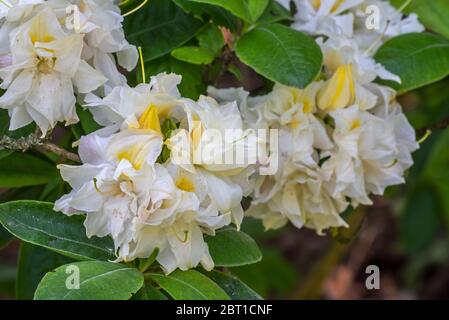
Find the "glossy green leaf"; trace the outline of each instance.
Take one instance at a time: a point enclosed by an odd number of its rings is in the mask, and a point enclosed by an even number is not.
[[[168,298],[158,289],[150,285],[145,284],[131,299],[132,300],[168,300]]]
[[[270,1],[268,0],[246,0],[249,13],[252,22],[254,22],[258,20],[264,12],[268,5]]]
[[[269,4],[268,5],[262,15],[259,19],[257,23],[258,24],[266,24],[284,21],[291,20],[292,20],[291,13],[279,3],[274,0],[270,0]]]
[[[12,240],[13,236],[12,234],[7,231],[4,227],[0,225],[0,249],[2,249],[4,247]]]
[[[101,126],[95,122],[93,116],[90,111],[78,105],[77,108],[77,113],[80,120],[80,124],[85,134],[89,134],[101,128]]]
[[[250,12],[248,6],[248,0],[231,1],[227,0],[189,0],[195,2],[215,5],[223,8],[229,11],[238,17],[248,22],[254,22],[253,17]],[[259,1],[265,1],[261,0]],[[257,0],[252,0],[255,1]]]
[[[23,241],[50,249],[62,254],[78,260],[115,260],[113,241],[109,238],[96,238],[98,237],[87,238],[85,229],[83,223],[85,217],[79,216],[73,216],[69,217],[59,212],[54,212],[52,203],[33,201],[16,201],[5,203],[0,205],[0,223],[11,233]]]
[[[180,8],[171,1],[163,0],[151,0],[148,5],[138,11],[125,19],[124,27],[127,38],[129,42],[142,48],[145,61],[149,61],[157,58],[169,53],[174,49],[181,46],[194,37],[203,26],[203,22],[187,14]]]
[[[241,266],[251,264],[258,262],[262,259],[262,255],[255,241],[249,236],[242,232],[238,232],[235,228],[227,227],[229,228],[218,229],[215,236],[207,236],[205,239],[209,247],[209,251],[216,266],[223,267]]]
[[[238,18],[228,11],[220,7],[213,5],[202,3],[197,3],[190,0],[173,0],[176,4],[186,12],[191,13],[205,22],[211,21],[216,25],[225,27],[233,31],[237,30],[239,26],[239,22]]]
[[[127,300],[143,286],[144,280],[143,274],[136,269],[128,267],[124,265],[100,261],[85,261],[65,265],[58,268],[53,272],[47,273],[40,283],[36,291],[35,296],[35,300]],[[79,275],[79,288],[73,287],[77,284],[75,279],[77,272]],[[74,276],[73,281],[69,276]]]
[[[449,75],[449,41],[439,36],[428,33],[409,33],[393,38],[386,42],[378,51],[375,56],[376,61],[382,64],[391,72],[399,76],[401,80],[401,84],[390,81],[381,81],[402,93],[439,81]]]
[[[14,188],[44,184],[56,178],[59,174],[55,166],[51,163],[38,157],[32,155],[16,152],[6,157],[0,159],[0,187],[7,188]]]
[[[415,190],[408,198],[403,215],[401,218],[400,229],[401,242],[407,253],[414,253],[423,249],[430,244],[439,228],[439,223],[437,201],[435,191],[423,184],[422,187]]]
[[[192,46],[181,47],[176,49],[171,52],[171,55],[175,58],[182,61],[194,64],[210,64],[215,58],[213,53],[209,50],[204,48]]]
[[[223,289],[229,296],[233,300],[262,300],[262,297],[240,280],[236,277],[230,274],[216,271],[203,273],[206,275]]]
[[[62,265],[72,262],[72,259],[69,258],[47,249],[24,242],[22,242],[21,245],[19,255],[16,288],[16,298],[20,300],[33,300],[37,286],[46,273],[53,270]]]
[[[199,272],[194,270],[184,271],[177,270],[166,276],[162,274],[152,273],[150,275],[152,280],[154,281],[175,300],[229,300],[229,296],[215,283],[207,277]]]
[[[300,88],[304,88],[316,78],[321,69],[323,58],[322,52],[313,39],[300,32],[279,24],[272,24],[258,27],[243,36],[238,42],[236,48],[236,52],[239,58],[246,64],[253,68],[255,71],[269,79],[290,86],[294,86]],[[269,53],[266,51],[269,47]]]
[[[199,43],[199,47],[209,50],[214,56],[218,55],[225,44],[222,32],[220,30],[217,26],[211,24],[196,36]]]

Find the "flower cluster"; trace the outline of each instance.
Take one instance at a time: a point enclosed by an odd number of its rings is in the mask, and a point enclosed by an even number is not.
[[[118,7],[113,0],[1,0],[0,7],[0,76],[2,83],[0,87],[6,91],[0,99],[0,107],[8,110],[11,119],[10,130],[20,128],[34,121],[39,127],[43,135],[59,121],[64,121],[67,125],[79,122],[75,109],[76,99],[75,92],[79,97],[98,89],[107,92],[114,86],[126,83],[126,78],[118,71],[115,59],[124,69],[131,70],[136,66],[138,58],[137,50],[125,40],[122,24],[123,18]]]
[[[85,227],[88,236],[112,236],[119,262],[154,255],[167,274],[178,268],[184,270],[201,265],[208,270],[215,266],[204,237],[232,223],[239,228],[244,216],[241,202],[245,196],[252,196],[252,205],[246,214],[263,220],[266,228],[279,228],[289,221],[298,228],[309,227],[320,233],[329,228],[347,226],[341,215],[349,206],[371,205],[370,194],[382,195],[387,187],[403,183],[405,171],[413,164],[411,153],[419,147],[413,129],[405,117],[392,89],[374,82],[377,78],[399,82],[399,78],[374,61],[373,53],[386,39],[403,33],[423,31],[414,14],[406,17],[383,0],[277,0],[296,13],[292,28],[314,36],[323,53],[324,65],[318,78],[304,89],[292,88],[277,83],[268,95],[252,97],[242,88],[218,89],[210,87],[207,96],[202,96],[196,101],[182,97],[178,89],[181,79],[179,75],[163,73],[152,77],[150,83],[129,87],[115,63],[128,70],[135,68],[138,56],[136,49],[125,40],[120,11],[112,0],[0,0],[0,76],[5,93],[0,97],[0,107],[8,109],[11,119],[11,130],[35,121],[44,134],[60,120],[70,124],[78,121],[75,109],[76,97],[103,128],[80,139],[78,143],[81,165],[59,165],[62,177],[73,189],[56,202],[54,208],[68,215],[86,214]],[[257,130],[275,129],[278,135],[277,152],[257,161],[222,161],[237,154],[254,154],[257,146],[267,142],[256,135]],[[366,29],[367,9],[376,5],[380,14],[374,29]],[[257,169],[270,166],[275,158],[278,170],[264,176]],[[225,135],[231,129],[234,135],[230,138]]]
[[[241,89],[209,90],[210,94],[222,100],[238,99],[246,122],[253,127],[275,128],[279,130],[279,170],[273,176],[260,176],[257,180],[253,194],[253,206],[248,210],[247,215],[262,219],[266,228],[279,228],[289,221],[299,228],[305,226],[321,233],[327,228],[347,226],[341,215],[349,206],[371,205],[370,194],[382,195],[387,187],[404,183],[404,173],[413,163],[411,153],[419,147],[413,129],[405,117],[392,89],[375,83],[376,78],[400,82],[399,78],[374,61],[373,54],[382,43],[389,38],[403,33],[424,31],[414,15],[405,17],[386,1],[374,0],[278,0],[285,6],[296,10],[295,19],[291,27],[315,37],[324,54],[324,66],[320,78],[302,90],[276,84],[272,92],[263,97],[250,97]],[[374,5],[378,10],[378,25],[372,30],[367,29],[367,9]]]
[[[92,94],[86,96],[87,106],[104,128],[80,139],[79,152],[83,166],[59,165],[62,176],[74,189],[55,203],[55,209],[69,215],[87,213],[85,224],[88,236],[111,236],[114,240],[119,262],[148,257],[157,249],[157,260],[168,274],[176,268],[184,270],[195,267],[200,263],[207,270],[213,269],[214,264],[202,234],[214,235],[216,229],[233,223],[239,226],[243,218],[242,199],[250,191],[248,178],[252,171],[251,166],[244,164],[216,165],[200,157],[194,157],[198,149],[229,150],[240,146],[240,137],[217,147],[218,142],[205,137],[208,130],[222,131],[228,128],[242,129],[242,120],[236,102],[220,105],[212,98],[202,96],[197,102],[182,98],[177,89],[182,77],[172,74],[161,74],[152,78],[150,84],[141,84],[134,88],[123,86],[115,87],[104,99]],[[174,154],[167,151],[175,147],[178,136],[187,137],[188,149],[192,156],[179,163],[175,161]],[[242,135],[252,135],[242,130]]]

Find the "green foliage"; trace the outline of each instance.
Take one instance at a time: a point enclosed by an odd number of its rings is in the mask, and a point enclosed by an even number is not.
[[[180,8],[171,1],[163,0],[151,0],[145,7],[132,15],[132,19],[125,19],[124,28],[129,42],[142,47],[145,61],[150,61],[160,57],[183,45],[195,36],[202,28],[203,22],[187,14]]]
[[[18,238],[29,243],[47,248],[59,253],[78,260],[91,260],[95,259],[104,260],[114,260],[115,258],[112,240],[109,238],[87,238],[82,216],[73,216],[69,217],[61,213],[53,212],[53,204],[49,203],[34,201],[16,201],[0,205],[0,222],[7,230]]]
[[[203,273],[206,275],[223,289],[229,296],[233,300],[261,300],[262,298],[254,291],[244,283],[236,277],[231,274],[215,271]]]
[[[128,267],[124,265],[101,261],[85,261],[65,265],[58,268],[54,271],[46,274],[40,283],[36,291],[35,296],[35,300],[127,300],[143,286],[144,278],[142,274],[136,269]],[[67,286],[68,275],[74,273],[76,269],[79,270],[80,281],[79,288],[75,290]]]
[[[179,300],[229,300],[230,298],[223,289],[207,277],[199,272],[194,270],[184,271],[176,270],[167,276],[157,273],[150,273],[151,280],[152,280],[156,283],[174,299]]]
[[[231,272],[259,294],[264,297],[267,297],[272,294],[284,295],[289,292],[296,283],[297,277],[295,270],[291,264],[284,258],[278,250],[271,248],[264,248],[263,253],[263,258],[261,262],[248,266],[239,267],[231,269]]]
[[[168,300],[167,296],[164,295],[159,289],[154,287],[150,285],[144,284],[144,286],[130,299],[133,300]]]
[[[214,5],[202,3],[197,3],[190,0],[172,0],[187,13],[191,13],[191,14],[205,22],[211,21],[218,26],[225,27],[233,31],[237,31],[240,24],[239,19],[232,14],[228,11],[220,7]]]
[[[11,240],[13,238],[12,234],[9,233],[5,228],[0,225],[0,249],[1,249],[7,245]]]
[[[375,56],[376,61],[385,66],[387,70],[399,76],[401,80],[400,84],[391,81],[383,82],[397,90],[400,94],[441,80],[449,75],[449,41],[435,35],[427,33],[413,33],[406,34],[393,38],[385,43],[378,51]]]
[[[34,155],[16,152],[6,157],[0,159],[0,188],[15,188],[38,185],[47,183],[59,176],[57,169],[53,164]]]
[[[22,300],[33,300],[37,286],[46,273],[51,271],[62,265],[72,262],[73,260],[64,256],[60,255],[53,251],[37,246],[32,245],[22,241],[19,254],[16,289],[16,298]]]
[[[240,18],[249,23],[253,23],[257,21],[257,20],[263,12],[267,5],[269,1],[267,0],[244,0],[240,1],[218,0],[189,0],[191,1],[201,3],[212,4],[224,8],[232,13],[236,16]]]
[[[191,46],[181,47],[176,49],[171,52],[171,55],[175,58],[179,60],[194,64],[210,64],[214,60],[214,56],[212,52],[207,49],[199,47]]]
[[[251,67],[260,74],[273,81],[276,81],[285,85],[301,88],[305,87],[315,79],[321,70],[323,56],[320,49],[315,41],[302,33],[285,26],[278,24],[273,24],[257,27],[246,34],[238,41],[236,48],[236,52],[238,56],[243,62]]]
[[[216,266],[225,267],[229,267],[246,265],[256,263],[262,259],[262,255],[257,245],[254,240],[243,232],[239,232],[233,228],[229,227],[217,230],[216,235],[206,237],[205,240],[207,242],[211,256],[214,261]]]

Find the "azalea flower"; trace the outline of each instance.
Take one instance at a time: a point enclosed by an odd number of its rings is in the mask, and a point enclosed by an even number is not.
[[[83,47],[83,36],[79,34],[69,34],[63,30],[54,12],[49,7],[45,7],[29,20],[11,31],[9,43],[13,44],[10,48],[11,61],[10,65],[0,69],[0,77],[3,81],[0,87],[6,91],[0,98],[0,107],[7,109],[11,118],[10,125],[10,130],[14,130],[35,121],[41,130],[43,135],[59,121],[65,121],[67,125],[77,122],[78,118],[75,111],[75,102],[74,89],[81,93],[87,93],[96,89],[106,82],[105,77],[80,58]]]
[[[211,270],[214,265],[203,237],[203,233],[214,234],[215,230],[231,223],[229,215],[219,215],[212,203],[207,207],[200,207],[204,193],[200,188],[193,190],[186,177],[182,176],[170,165],[155,163],[161,153],[163,141],[158,132],[144,126],[137,129],[129,129],[104,137],[104,132],[94,133],[80,139],[79,153],[83,164],[79,166],[59,165],[64,180],[72,186],[73,190],[55,203],[55,209],[68,215],[79,214],[86,214],[85,226],[88,237],[95,236],[111,236],[114,241],[117,254],[117,261],[130,261],[137,258],[146,258],[158,249],[156,258],[167,274],[178,268],[185,270],[196,267],[200,263],[206,270]]]
[[[102,98],[92,93],[86,95],[85,100],[85,105],[92,113],[96,122],[104,126],[112,126],[114,125],[118,127],[139,126],[137,118],[146,112],[157,111],[157,118],[153,118],[156,123],[170,117],[179,120],[185,115],[181,106],[182,102],[180,100],[181,96],[177,88],[182,79],[179,75],[162,73],[152,77],[149,84],[140,84],[133,88],[126,85],[114,87],[109,94]]]
[[[243,130],[243,122],[236,102],[220,105],[213,98],[201,96],[197,103],[188,99],[183,99],[183,105],[188,120],[181,123],[181,128],[168,140],[167,144],[171,150],[171,161],[186,173],[197,175],[205,182],[209,201],[214,204],[221,214],[231,214],[232,221],[239,227],[243,218],[243,210],[241,204],[242,198],[250,192],[250,184],[249,177],[255,169],[249,161],[251,153],[255,155],[257,146],[257,138],[253,130]],[[243,155],[242,159],[238,160],[238,155]]]

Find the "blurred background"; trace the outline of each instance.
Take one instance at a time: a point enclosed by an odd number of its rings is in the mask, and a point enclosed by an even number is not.
[[[449,78],[438,83],[407,94],[399,98],[420,139],[430,130],[432,134],[421,143],[421,149],[414,154],[415,165],[407,175],[407,184],[389,189],[385,197],[374,198],[374,206],[359,210],[346,219],[353,219],[354,230],[342,235],[332,231],[326,236],[320,236],[306,229],[298,230],[290,226],[278,231],[265,232],[259,221],[248,219],[242,229],[254,237],[264,253],[263,261],[251,266],[235,268],[233,272],[265,298],[288,299],[449,299],[449,129]],[[4,229],[0,227],[0,299],[14,298],[19,242],[10,238]],[[366,269],[370,265],[377,265],[380,271],[380,290],[368,290],[365,285]],[[30,193],[51,190],[50,184],[40,188],[18,189],[14,198],[27,198]],[[47,262],[45,254],[40,253],[41,261],[35,261],[35,270],[26,270],[29,274],[38,273]],[[229,86],[232,82],[232,76],[225,74],[220,86]],[[8,191],[2,190],[0,203],[11,197]],[[55,254],[50,254],[47,259],[55,259]],[[45,199],[51,202],[51,194]],[[60,139],[65,139],[61,133]]]

